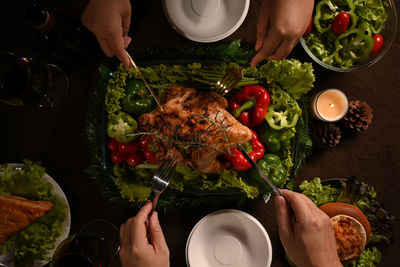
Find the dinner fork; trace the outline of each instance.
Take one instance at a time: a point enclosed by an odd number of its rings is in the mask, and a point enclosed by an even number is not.
[[[215,92],[223,96],[226,94],[238,84],[240,83],[240,82],[243,78],[243,71],[250,63],[253,57],[257,52],[257,50],[247,61],[247,62],[242,65],[243,66],[237,67],[229,68],[221,79],[217,81],[217,82],[211,89]]]
[[[170,157],[168,157],[160,166],[155,173],[153,177],[154,183],[154,193],[155,193],[153,201],[153,205],[151,213],[152,214],[155,209],[156,206],[159,198],[162,192],[168,187],[170,180],[174,174],[178,161],[177,159]]]

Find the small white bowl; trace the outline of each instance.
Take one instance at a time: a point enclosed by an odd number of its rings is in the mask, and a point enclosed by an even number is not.
[[[226,38],[238,29],[244,20],[248,12],[250,0],[164,0],[163,3],[165,13],[167,18],[174,29],[183,36],[191,40],[199,42],[214,42]]]
[[[186,246],[186,261],[188,267],[241,267],[245,266],[258,267],[267,267],[271,265],[272,257],[272,246],[268,235],[266,231],[259,221],[249,214],[238,210],[228,209],[214,212],[204,217],[195,225],[188,238]]]

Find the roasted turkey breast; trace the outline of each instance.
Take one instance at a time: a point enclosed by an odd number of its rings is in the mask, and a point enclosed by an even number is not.
[[[212,92],[198,92],[192,88],[187,88],[179,86],[174,86],[164,90],[163,95],[163,113],[159,108],[151,113],[142,114],[139,118],[139,130],[150,133],[158,140],[159,144],[162,148],[157,154],[157,159],[162,160],[171,154],[179,159],[181,163],[188,163],[195,169],[204,173],[216,173],[221,171],[230,165],[226,162],[222,163],[216,158],[222,154],[229,152],[229,149],[239,144],[246,143],[252,139],[252,131],[238,121],[226,110],[228,103],[224,97]]]

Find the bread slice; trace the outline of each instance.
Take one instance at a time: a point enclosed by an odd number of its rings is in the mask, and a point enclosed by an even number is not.
[[[4,195],[0,195],[0,244],[2,243],[10,237],[19,232],[44,215],[53,208],[54,205],[48,201],[34,201],[21,197]]]
[[[338,253],[340,260],[344,262],[353,260],[359,256],[365,248],[367,241],[366,232],[363,226],[359,221],[352,217],[347,215],[338,215],[331,218],[335,233],[336,243]]]

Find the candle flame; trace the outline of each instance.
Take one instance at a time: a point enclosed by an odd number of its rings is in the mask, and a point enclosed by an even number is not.
[[[332,103],[328,105],[332,108],[334,107],[334,104]]]

